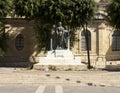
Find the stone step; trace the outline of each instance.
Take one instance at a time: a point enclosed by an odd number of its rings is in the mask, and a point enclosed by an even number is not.
[[[63,63],[59,62],[61,63],[53,63],[55,64],[51,63],[52,64],[48,63],[42,63],[34,64],[33,69],[39,70],[50,71],[52,70],[57,71],[76,71],[87,70],[87,65],[82,64],[78,63],[69,63],[71,62],[68,63],[64,62],[66,63],[61,62]]]

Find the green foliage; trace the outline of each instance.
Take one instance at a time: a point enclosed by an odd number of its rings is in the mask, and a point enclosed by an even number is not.
[[[95,10],[95,2],[92,0],[56,0],[58,1],[54,0],[45,0],[47,1],[43,2],[40,9],[41,9],[39,13],[40,17],[42,17],[42,19],[46,19],[44,20],[48,22],[49,20],[49,23],[58,23],[60,21],[65,24],[66,24],[72,28],[75,27],[75,28],[78,27],[83,26],[83,25],[88,23],[92,18],[94,14]]]
[[[7,36],[4,29],[4,26],[1,25],[0,30],[0,56],[3,56],[5,53],[7,49]]]
[[[49,24],[45,24],[40,21],[41,20],[36,20],[35,33],[37,39],[39,51],[41,51],[41,50],[45,52],[48,50],[49,50],[50,46],[50,35],[51,31],[50,33],[51,29],[50,30],[51,26]],[[41,24],[42,24],[42,25],[41,26]]]
[[[94,0],[14,0],[15,10],[17,15],[21,16],[25,16],[27,18],[39,18],[40,20],[44,20],[44,22],[52,24],[58,23],[60,21],[63,23],[68,25],[72,27],[74,26],[75,27],[79,27],[84,24],[89,22],[93,16],[95,11],[95,4]]]
[[[7,36],[5,32],[4,26],[1,18],[0,20],[0,56],[3,56],[5,54],[7,47]],[[5,16],[10,14],[12,10],[12,0],[0,0],[0,18],[5,17]]]
[[[107,9],[108,15],[108,20],[113,27],[114,27],[118,30],[120,30],[120,0],[112,0],[108,5]]]
[[[0,17],[4,17],[8,14],[10,13],[12,8],[11,9],[12,5],[12,0],[0,0]]]
[[[73,13],[71,24],[72,26],[74,23],[75,28],[76,27],[84,26],[84,24],[88,24],[89,20],[90,22],[91,20],[92,19],[95,12],[96,5],[94,1],[92,0],[72,0],[71,12],[72,11],[73,12],[72,15]]]
[[[42,0],[13,0],[14,10],[15,8],[15,14],[17,14],[19,16],[25,16],[27,18],[31,18],[35,16],[36,16],[36,13],[37,15],[40,11],[39,10],[41,2],[40,4],[40,1]]]

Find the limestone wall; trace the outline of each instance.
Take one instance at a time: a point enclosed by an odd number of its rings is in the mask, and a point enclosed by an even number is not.
[[[9,36],[8,45],[8,49],[6,54],[5,57],[9,59],[7,60],[6,58],[6,61],[20,61],[21,58],[21,61],[29,61],[31,60],[31,56],[36,52],[36,44],[37,44],[34,31],[35,31],[34,28],[34,21],[27,21],[23,19],[13,19],[9,18],[11,19],[7,18],[9,19],[5,19],[5,28],[6,32]],[[16,41],[15,42],[16,37],[20,34],[22,34],[24,38],[23,45],[23,49],[21,50],[17,50],[16,47],[15,43]]]

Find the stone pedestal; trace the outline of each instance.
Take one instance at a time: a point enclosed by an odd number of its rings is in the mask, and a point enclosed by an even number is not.
[[[54,51],[53,49],[52,51],[48,51],[48,53],[46,57],[40,57],[39,59],[39,63],[34,65],[34,68],[37,69],[48,70],[46,71],[51,70],[85,70],[87,68],[86,65],[82,64],[81,62],[81,58],[79,56],[75,57],[70,50],[56,50]]]

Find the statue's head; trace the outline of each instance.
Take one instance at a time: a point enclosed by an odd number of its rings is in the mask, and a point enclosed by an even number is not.
[[[57,25],[53,25],[53,28],[57,27],[55,26]]]
[[[58,25],[61,26],[62,24],[62,22],[58,22]]]

